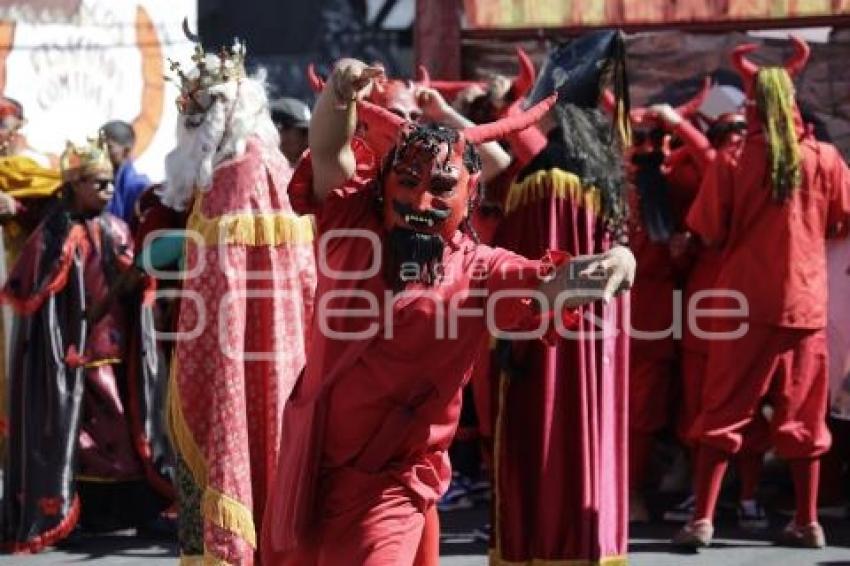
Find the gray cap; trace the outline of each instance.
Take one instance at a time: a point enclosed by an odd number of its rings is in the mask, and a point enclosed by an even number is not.
[[[270,110],[273,121],[280,124],[285,127],[296,128],[308,128],[311,117],[311,112],[308,106],[303,102],[297,99],[288,97],[281,97],[270,102]]]

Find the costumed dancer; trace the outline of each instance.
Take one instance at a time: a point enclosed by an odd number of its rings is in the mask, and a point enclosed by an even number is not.
[[[727,291],[725,299],[716,298],[714,308],[730,308],[740,314],[713,321],[714,339],[710,341],[700,409],[691,434],[699,443],[695,473],[696,501],[694,516],[673,539],[676,544],[693,549],[710,544],[713,534],[713,517],[728,458],[740,450],[744,435],[765,402],[772,404],[771,440],[779,456],[789,460],[795,489],[796,513],[779,537],[781,543],[812,548],[824,547],[825,537],[817,518],[819,458],[831,445],[826,424],[828,369],[826,334],[827,280],[825,239],[846,224],[850,210],[850,179],[846,165],[834,146],[816,141],[803,127],[790,77],[800,72],[808,57],[808,45],[794,38],[794,56],[782,67],[758,68],[744,56],[758,47],[749,43],[733,50],[732,62],[742,76],[747,97],[746,115],[748,130],[735,168],[725,159],[715,159],[709,167],[699,193],[705,205],[688,223],[707,245],[721,245],[723,253],[715,288]]]
[[[247,77],[244,68],[245,47],[237,42],[214,56],[196,45],[192,68],[185,72],[175,63],[180,91],[176,147],[166,156],[166,182],[159,195],[163,204],[180,211],[192,205],[187,223],[183,286],[170,386],[169,425],[180,459],[178,469],[181,556],[186,562],[194,559],[231,564],[253,564],[261,520],[280,445],[282,410],[305,360],[305,340],[312,314],[312,297],[315,280],[311,219],[294,215],[285,190],[292,170],[279,150],[279,136],[270,115],[262,76]]]
[[[548,344],[525,340],[502,341],[499,345],[500,399],[496,429],[495,523],[491,540],[490,564],[530,564],[542,561],[581,561],[588,564],[620,564],[626,562],[627,522],[627,454],[628,296],[607,305],[594,305],[582,310],[577,335]],[[522,170],[508,192],[505,214],[494,242],[530,258],[554,247],[576,255],[601,252],[625,241],[626,185],[619,138],[628,138],[628,110],[623,39],[618,32],[604,31],[584,36],[554,50],[548,58],[529,97],[531,104],[557,89],[560,100],[540,127],[549,136],[547,146]],[[615,126],[598,107],[604,78],[608,72],[615,79]]]
[[[47,160],[29,150],[21,131],[26,122],[22,105],[12,98],[0,97],[0,281],[5,282],[26,240],[43,218],[45,209],[52,203],[52,197],[61,185],[61,178],[58,169],[49,167]],[[6,337],[11,320],[5,311],[0,322],[0,430],[5,430],[6,357],[7,351]]]
[[[698,187],[700,177],[689,173],[694,164],[692,159],[682,159],[684,148],[670,149],[671,137],[664,124],[646,108],[632,108],[629,114],[632,127],[632,144],[627,153],[630,187],[630,224],[629,243],[640,266],[631,295],[631,326],[629,398],[629,519],[633,522],[644,522],[650,519],[643,496],[656,435],[675,420],[676,379],[679,362],[679,344],[675,324],[682,319],[682,306],[678,292],[686,267],[671,254],[671,243],[675,234],[683,229],[685,212]],[[688,118],[695,113],[708,91],[709,85],[707,80],[704,86],[689,102],[678,107],[678,113]],[[606,100],[614,99],[610,91],[606,91]],[[613,108],[613,101],[606,105]]]
[[[133,263],[133,246],[126,224],[102,210],[111,197],[113,170],[101,139],[79,147],[69,143],[60,160],[64,194],[26,244],[0,296],[17,313],[10,368],[8,444],[5,456],[1,530],[6,551],[32,553],[63,539],[79,522],[83,528],[102,531],[143,525],[156,518],[172,499],[170,448],[160,423],[163,407],[151,399],[150,392],[161,389],[167,375],[158,372],[148,303],[137,296],[110,303],[98,321],[87,321],[88,310],[105,299],[114,280]],[[132,349],[128,344],[130,334],[137,334],[143,343]]]
[[[357,98],[382,71],[351,59],[338,62],[317,104],[310,129],[313,201],[318,204],[319,235],[328,242],[321,247],[317,312],[308,365],[285,412],[278,477],[265,519],[262,546],[264,564],[321,565],[438,564],[439,537],[435,503],[448,486],[451,470],[446,454],[458,423],[462,387],[467,380],[482,336],[489,330],[484,315],[489,303],[492,323],[502,329],[519,329],[550,321],[552,299],[562,296],[568,323],[575,317],[569,308],[601,296],[607,298],[630,284],[634,268],[632,254],[620,247],[600,255],[568,261],[566,254],[553,252],[547,262],[530,260],[504,250],[476,243],[468,233],[469,211],[474,205],[481,166],[474,144],[493,140],[535,122],[552,103],[552,97],[526,113],[503,121],[459,130],[413,123]],[[377,140],[396,140],[384,146],[370,146],[354,136],[358,119],[365,121]],[[440,333],[441,312],[453,320],[451,335]],[[485,300],[500,290],[499,300]]]
[[[684,327],[681,352],[681,367],[682,399],[677,424],[677,432],[682,442],[688,447],[691,462],[696,463],[698,442],[689,435],[700,408],[709,342],[692,327],[704,325],[708,322],[698,316],[699,310],[709,305],[708,295],[715,289],[715,282],[721,266],[721,249],[706,246],[688,230],[687,219],[685,229],[673,235],[670,246],[674,258],[687,257],[688,267],[683,300],[688,316],[682,318]],[[692,184],[692,178],[699,184],[713,159],[723,159],[729,167],[735,168],[743,142],[747,124],[744,115],[736,112],[727,112],[712,120],[705,135],[673,108],[664,104],[651,107],[650,112],[663,122],[684,144],[676,152],[686,152],[690,165],[690,174],[678,174],[675,164],[685,162],[684,156],[674,156],[670,175],[680,183]],[[767,423],[761,414],[757,414],[743,436],[742,447],[735,459],[740,482],[739,502],[737,507],[738,525],[744,529],[762,529],[768,526],[768,516],[756,496],[765,452],[769,446],[769,433]],[[695,498],[690,494],[687,498],[664,514],[665,520],[687,522],[693,515]],[[689,217],[697,218],[710,207],[713,197],[706,192],[696,192],[686,211]]]

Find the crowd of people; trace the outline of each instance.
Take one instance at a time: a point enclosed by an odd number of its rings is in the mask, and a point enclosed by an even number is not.
[[[24,108],[11,98],[0,99],[0,200],[7,274],[0,298],[15,314],[4,328],[2,540],[7,552],[37,552],[81,531],[175,529],[186,563],[308,565],[438,565],[440,514],[490,501],[492,521],[478,529],[494,565],[576,560],[591,564],[626,564],[628,524],[651,520],[644,498],[658,486],[651,464],[658,439],[680,447],[690,475],[687,499],[663,515],[684,522],[672,543],[691,550],[710,545],[727,462],[735,461],[739,524],[750,529],[769,527],[758,484],[768,452],[789,461],[796,512],[777,538],[785,544],[819,549],[827,543],[817,515],[819,480],[848,474],[848,440],[850,370],[846,315],[827,304],[827,289],[846,292],[850,177],[845,160],[834,146],[816,138],[797,108],[793,79],[805,66],[810,50],[799,38],[786,65],[759,68],[746,57],[756,46],[742,45],[729,55],[742,80],[741,100],[709,115],[703,111],[710,82],[686,104],[630,108],[624,40],[619,32],[600,30],[551,50],[539,71],[520,49],[517,75],[480,82],[390,78],[381,65],[342,58],[325,79],[307,70],[318,99],[313,108],[294,98],[268,99],[264,75],[246,73],[244,44],[207,54],[199,43],[188,66],[171,65],[180,90],[175,148],[165,157],[165,180],[154,183],[133,165],[134,129],[128,122],[111,120],[53,160],[26,146]]]

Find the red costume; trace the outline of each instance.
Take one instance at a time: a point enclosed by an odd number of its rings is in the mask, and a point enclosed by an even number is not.
[[[628,321],[628,298],[609,304],[583,308],[578,335],[547,344],[526,340],[502,341],[498,347],[500,390],[495,436],[495,516],[490,557],[490,565],[521,565],[542,563],[625,564],[627,529],[626,467],[628,338],[623,330]],[[496,243],[531,258],[555,247],[576,255],[602,251],[614,242],[624,207],[624,183],[620,150],[594,132],[576,131],[569,125],[589,121],[600,131],[611,131],[597,111],[601,69],[613,66],[611,53],[619,42],[615,33],[603,32],[582,37],[549,55],[529,99],[559,88],[559,106],[554,113],[561,127],[550,132],[546,146],[520,173],[506,198],[506,215],[497,233]],[[593,170],[595,187],[579,176]],[[582,163],[575,155],[591,155]],[[558,82],[562,76],[570,77],[563,85]]]
[[[386,159],[356,137],[352,143],[358,166],[355,176],[317,203],[321,266],[317,291],[318,306],[308,366],[286,409],[276,487],[267,511],[261,549],[264,563],[298,566],[352,564],[389,565],[437,564],[439,543],[434,504],[448,485],[451,471],[446,453],[458,423],[461,388],[468,380],[480,340],[488,329],[483,313],[491,304],[490,321],[502,329],[536,328],[541,318],[525,299],[511,297],[491,303],[486,298],[497,292],[536,289],[553,264],[530,260],[504,250],[474,243],[460,228],[478,175],[462,158],[467,143],[488,141],[505,129],[528,126],[552,105],[552,99],[519,118],[460,132],[410,124],[367,103],[359,104],[359,116],[381,140],[390,128],[405,128],[402,139]],[[402,237],[413,241],[420,273],[405,280],[399,259]],[[309,180],[296,175],[301,192],[311,186]],[[426,252],[437,242],[445,243],[429,256]],[[441,331],[442,320],[449,320],[448,336]],[[566,259],[562,254],[552,257],[558,265]]]
[[[707,205],[691,214],[691,226],[709,243],[723,245],[722,265],[715,286],[725,297],[714,301],[715,308],[741,308],[738,315],[718,320],[709,331],[742,331],[735,339],[715,337],[710,343],[700,410],[692,434],[700,443],[696,480],[697,504],[694,520],[677,537],[677,541],[692,547],[707,543],[705,536],[690,536],[709,529],[728,454],[739,452],[743,435],[765,399],[775,408],[771,424],[772,439],[780,456],[791,459],[797,500],[797,515],[787,531],[798,538],[804,530],[816,531],[817,457],[829,448],[830,438],[825,422],[827,385],[826,320],[826,273],[825,240],[830,231],[845,221],[850,213],[850,180],[846,165],[834,146],[816,141],[804,132],[796,106],[782,112],[769,102],[791,96],[789,75],[783,69],[757,69],[742,57],[752,47],[746,46],[737,49],[733,60],[743,76],[748,96],[748,131],[737,167],[731,167],[728,159],[715,159],[706,174],[699,198]],[[782,166],[796,162],[796,174],[779,172],[770,166],[780,144],[768,136],[767,129],[784,120],[793,120],[793,157],[780,160]],[[788,67],[791,72],[799,70],[808,54],[803,43],[796,41],[797,55]],[[822,534],[806,542],[812,546],[822,544]]]

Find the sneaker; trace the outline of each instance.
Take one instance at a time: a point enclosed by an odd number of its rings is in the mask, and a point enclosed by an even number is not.
[[[737,508],[738,525],[741,529],[748,530],[760,530],[768,528],[769,521],[765,511],[761,504],[755,500],[740,501]]]
[[[800,526],[792,519],[779,536],[777,543],[783,546],[788,546],[800,548],[809,548],[816,549],[823,548],[826,544],[824,531],[819,523],[814,522],[804,526]]]
[[[707,519],[698,519],[700,520],[687,522],[672,539],[673,545],[690,550],[697,550],[701,548],[710,546],[713,535],[713,526],[711,520]]]
[[[477,527],[473,530],[472,535],[474,541],[479,542],[485,543],[489,543],[491,536],[492,529],[490,522],[480,527]]]
[[[474,508],[474,502],[470,494],[469,489],[470,481],[465,477],[458,474],[453,474],[449,488],[437,503],[438,510],[444,512]]]
[[[685,523],[689,522],[693,516],[695,509],[695,495],[689,495],[688,497],[670,509],[666,510],[663,515],[664,521],[672,522]]]
[[[492,498],[492,486],[489,480],[481,479],[470,483],[468,489],[469,495],[472,499],[474,503],[483,503],[490,502]]]

